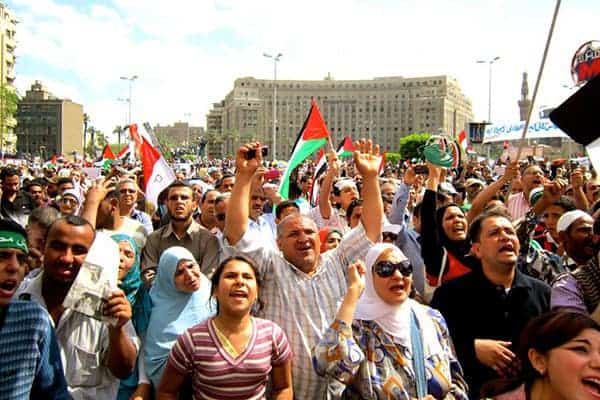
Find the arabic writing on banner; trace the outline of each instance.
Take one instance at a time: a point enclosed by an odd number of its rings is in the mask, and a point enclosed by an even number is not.
[[[525,121],[521,121],[516,123],[498,124],[490,125],[486,127],[484,135],[483,143],[512,140],[519,140],[521,137],[524,129]],[[544,138],[552,138],[556,137],[569,138],[549,119],[541,119],[536,121],[532,121],[528,127],[527,138],[529,139]]]

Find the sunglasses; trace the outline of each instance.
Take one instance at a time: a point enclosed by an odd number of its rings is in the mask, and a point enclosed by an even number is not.
[[[397,269],[405,278],[411,275],[413,270],[412,266],[409,261],[403,261],[399,263],[393,263],[389,261],[380,261],[373,267],[373,271],[381,278],[387,278],[393,275]]]

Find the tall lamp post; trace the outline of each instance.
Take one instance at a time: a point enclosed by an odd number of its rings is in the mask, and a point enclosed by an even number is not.
[[[263,57],[269,58],[273,60],[274,67],[273,90],[273,115],[272,150],[273,160],[276,160],[276,133],[277,119],[276,115],[277,89],[276,83],[277,79],[277,63],[283,55],[282,53],[279,53],[275,56],[267,53],[263,53]]]
[[[184,117],[186,118],[187,131],[186,136],[186,144],[189,152],[190,146],[190,123],[191,113],[184,113]]]
[[[137,75],[133,75],[128,77],[124,76],[121,76],[120,79],[129,81],[129,96],[127,100],[128,102],[128,124],[131,125],[132,119],[132,87],[133,83],[138,77]]]
[[[482,64],[486,64],[486,62],[489,66],[488,83],[488,123],[491,123],[491,113],[492,91],[492,66],[495,62],[499,60],[500,58],[501,57],[497,56],[492,59],[488,60],[479,60],[475,62]]]

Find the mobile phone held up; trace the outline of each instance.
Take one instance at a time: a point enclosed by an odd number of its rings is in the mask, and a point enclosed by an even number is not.
[[[249,160],[256,158],[256,149],[250,149],[246,154],[246,159]],[[263,158],[265,158],[268,154],[268,148],[267,146],[263,146],[262,148],[261,146],[261,153]]]

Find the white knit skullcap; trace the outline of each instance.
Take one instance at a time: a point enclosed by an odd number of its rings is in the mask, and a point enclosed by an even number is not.
[[[587,213],[581,210],[577,209],[575,210],[569,211],[563,214],[559,219],[557,223],[557,232],[565,231],[577,220],[581,218],[586,218],[592,221],[592,217]]]

